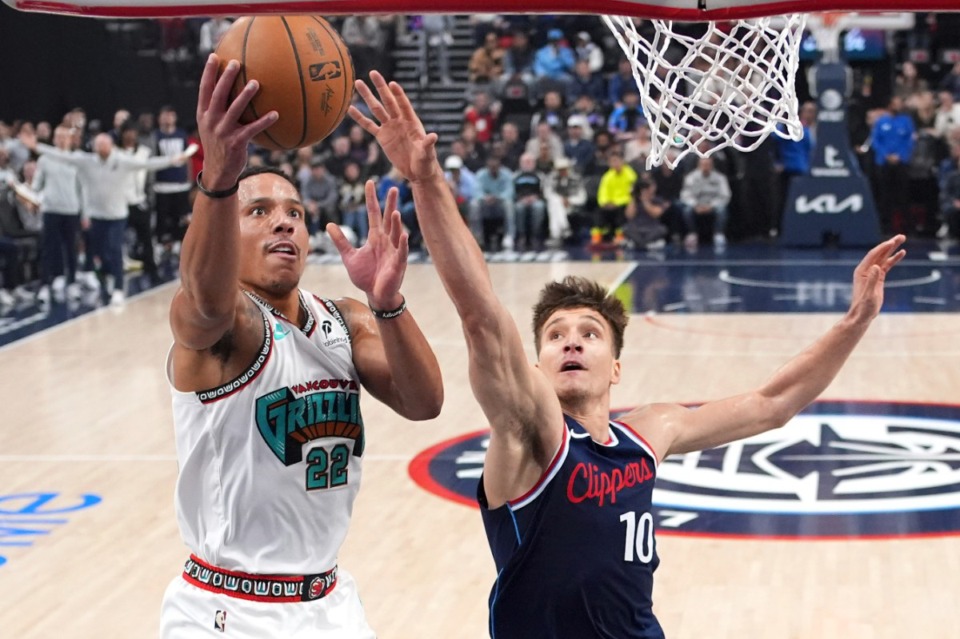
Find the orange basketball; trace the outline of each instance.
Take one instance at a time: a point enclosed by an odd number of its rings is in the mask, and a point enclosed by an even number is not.
[[[251,122],[272,110],[277,110],[279,120],[253,140],[262,147],[275,150],[290,150],[314,144],[329,135],[342,121],[350,104],[354,89],[354,69],[348,48],[340,36],[326,20],[317,16],[292,15],[288,16],[249,16],[238,19],[223,37],[216,50],[222,71],[230,59],[237,59],[242,66],[231,96],[235,96],[249,80],[256,79],[261,87],[240,119],[244,122]]]

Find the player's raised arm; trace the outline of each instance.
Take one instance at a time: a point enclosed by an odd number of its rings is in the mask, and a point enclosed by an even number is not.
[[[559,444],[561,436],[562,413],[556,396],[544,377],[528,362],[519,331],[513,319],[495,294],[484,258],[472,234],[463,222],[436,156],[436,133],[427,134],[402,88],[395,82],[387,83],[379,73],[373,71],[371,78],[378,96],[362,81],[357,82],[357,90],[370,108],[374,119],[368,118],[353,106],[349,113],[361,126],[375,137],[392,163],[411,183],[417,213],[423,235],[444,286],[460,316],[469,350],[471,383],[475,394],[494,430],[491,451],[496,465],[498,441],[511,450],[508,471],[523,474],[534,466],[545,465]],[[529,441],[532,434],[537,445],[525,448],[516,444]],[[488,455],[488,476],[492,458]]]
[[[241,67],[237,61],[231,61],[218,79],[218,58],[213,54],[208,58],[200,81],[197,111],[197,125],[204,149],[204,165],[199,179],[201,192],[196,199],[192,220],[183,241],[180,264],[181,285],[172,303],[170,320],[175,339],[181,345],[194,351],[212,347],[233,327],[237,308],[244,303],[238,288],[240,253],[237,190],[237,178],[247,163],[247,147],[253,137],[277,120],[277,113],[269,112],[251,124],[242,125],[238,119],[259,87],[257,81],[250,81],[232,102],[228,96]]]
[[[885,276],[906,254],[900,247],[906,238],[898,235],[874,247],[864,258],[854,271],[851,304],[845,316],[805,350],[785,364],[764,384],[754,391],[726,399],[707,403],[694,410],[677,407],[654,406],[641,409],[626,417],[627,421],[647,419],[662,420],[663,429],[656,429],[668,438],[658,446],[668,454],[689,452],[718,446],[781,426],[818,397],[834,379],[881,309]]]

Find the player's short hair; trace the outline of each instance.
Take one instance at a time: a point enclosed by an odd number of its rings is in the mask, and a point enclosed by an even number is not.
[[[538,300],[533,310],[533,326],[536,351],[540,353],[542,329],[549,318],[557,311],[563,309],[585,308],[594,310],[606,320],[612,330],[614,356],[619,358],[623,346],[624,332],[629,320],[621,301],[607,292],[605,288],[593,280],[578,276],[568,276],[562,280],[551,282],[542,289]]]
[[[249,166],[242,171],[238,177],[237,182],[241,182],[245,179],[256,175],[265,174],[272,174],[283,178],[294,187],[299,196],[300,189],[297,183],[286,173],[277,167],[264,165],[265,166]]]

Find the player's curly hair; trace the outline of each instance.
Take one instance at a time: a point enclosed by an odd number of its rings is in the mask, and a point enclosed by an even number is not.
[[[621,301],[607,292],[605,288],[596,282],[580,276],[568,276],[562,280],[549,283],[541,290],[539,298],[533,310],[533,326],[536,351],[540,353],[542,329],[549,318],[557,311],[562,309],[585,308],[595,310],[606,320],[612,329],[614,354],[619,359],[623,345],[624,333],[629,320]]]

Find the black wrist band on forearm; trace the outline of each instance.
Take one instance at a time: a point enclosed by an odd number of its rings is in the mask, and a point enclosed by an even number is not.
[[[199,191],[205,196],[212,199],[222,199],[227,198],[237,193],[239,186],[239,182],[235,183],[231,188],[217,191],[209,190],[204,187],[201,180],[202,174],[202,169],[197,175],[196,184]]]
[[[371,307],[372,313],[376,319],[381,319],[386,320],[393,319],[403,314],[406,309],[405,297],[400,306],[393,310],[383,311],[378,310]]]

